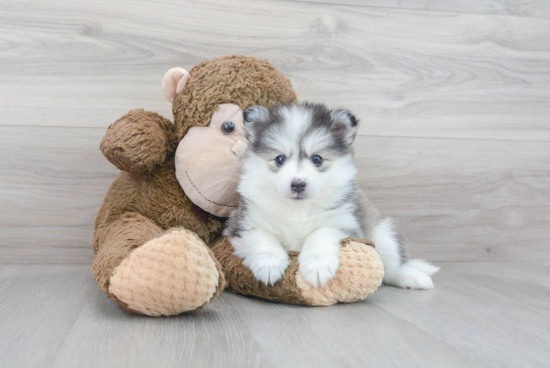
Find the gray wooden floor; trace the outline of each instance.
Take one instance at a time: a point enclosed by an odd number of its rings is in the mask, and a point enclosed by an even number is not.
[[[384,286],[363,302],[319,308],[278,305],[225,292],[202,311],[169,318],[151,318],[130,314],[106,298],[92,279],[88,265],[40,265],[0,264],[0,367],[298,367],[396,366],[409,367],[525,367],[550,366],[550,263],[522,262],[442,263],[442,270],[435,278],[437,289],[432,291],[413,291]]]

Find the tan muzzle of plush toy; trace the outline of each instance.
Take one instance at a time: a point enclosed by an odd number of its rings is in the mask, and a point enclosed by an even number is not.
[[[204,210],[216,216],[227,217],[231,211],[238,206],[240,196],[237,191],[240,176],[242,172],[243,160],[248,144],[244,129],[242,109],[238,106],[233,104],[222,104],[212,116],[210,126],[206,127],[194,127],[190,129],[178,146],[175,159],[176,176],[185,193],[192,202]]]

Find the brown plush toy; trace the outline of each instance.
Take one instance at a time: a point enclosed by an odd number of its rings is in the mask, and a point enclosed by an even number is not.
[[[295,103],[297,99],[289,81],[267,61],[245,56],[227,56],[203,62],[189,72],[179,67],[166,72],[163,82],[163,93],[173,104],[174,123],[156,113],[133,109],[109,127],[100,147],[106,158],[121,170],[108,192],[96,220],[93,245],[96,256],[92,267],[93,275],[105,293],[116,302],[130,311],[151,316],[172,315],[196,309],[211,301],[227,284],[228,290],[279,302],[307,305],[329,305],[338,302],[350,302],[365,298],[380,285],[383,275],[383,266],[377,253],[368,240],[346,239],[342,241],[341,265],[335,277],[323,288],[315,289],[304,281],[299,272],[295,254],[282,280],[271,288],[261,284],[233,253],[230,243],[220,236],[224,219],[237,204],[239,199],[236,187],[247,145],[242,118],[242,110],[255,105],[271,107],[281,103]]]

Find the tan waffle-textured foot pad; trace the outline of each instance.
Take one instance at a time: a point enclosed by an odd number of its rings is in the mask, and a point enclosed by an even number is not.
[[[140,313],[153,316],[168,315],[173,315],[188,311],[194,310],[210,301],[219,292],[220,275],[210,251],[202,240],[193,232],[186,230],[175,230],[148,242],[131,253],[114,271],[110,279],[109,291],[130,309]]]
[[[381,285],[384,274],[384,267],[376,250],[371,246],[349,239],[342,240],[346,244],[340,251],[340,265],[335,277],[324,286],[316,289],[310,284],[306,282],[300,272],[298,271],[296,275],[296,284],[301,293],[303,298],[308,301],[308,305],[321,306],[325,306],[334,304],[339,302],[348,303],[364,299],[373,293]]]

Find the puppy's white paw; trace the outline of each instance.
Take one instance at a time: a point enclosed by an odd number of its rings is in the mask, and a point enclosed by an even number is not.
[[[439,268],[426,263],[422,264],[427,267],[422,270],[416,267],[418,265],[414,262],[410,261],[400,267],[396,275],[389,283],[390,284],[398,287],[410,289],[421,289],[425,290],[434,289],[433,281],[429,275],[439,270]],[[428,270],[427,266],[431,267]]]
[[[268,286],[272,286],[281,279],[290,263],[290,260],[287,253],[282,249],[282,252],[272,253],[263,253],[248,257],[243,262],[253,273],[256,278]]]
[[[300,262],[299,270],[306,281],[316,288],[319,286],[323,286],[335,276],[339,266],[339,256],[331,254],[313,254],[309,255],[306,255],[299,258],[299,264]]]

